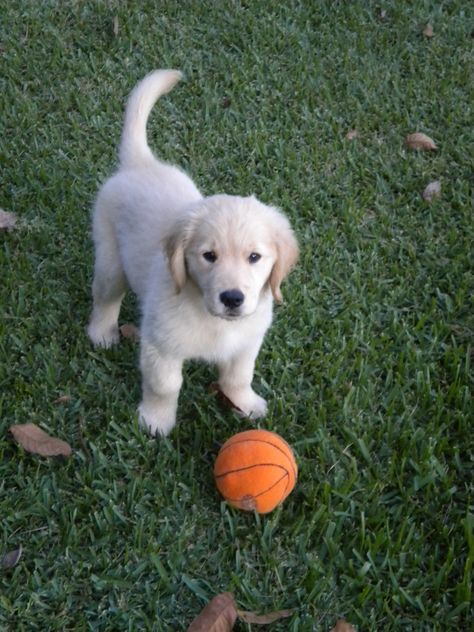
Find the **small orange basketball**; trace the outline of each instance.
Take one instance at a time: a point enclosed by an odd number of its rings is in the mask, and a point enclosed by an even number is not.
[[[214,475],[217,488],[229,504],[239,509],[261,513],[268,513],[281,504],[294,488],[297,478],[297,467],[292,450],[286,441],[276,433],[264,430],[249,430],[235,435],[226,441],[219,451],[214,468]]]

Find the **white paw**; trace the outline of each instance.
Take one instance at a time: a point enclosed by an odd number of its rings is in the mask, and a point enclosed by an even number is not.
[[[156,406],[151,406],[143,401],[139,407],[138,411],[139,417],[139,424],[144,430],[154,436],[167,436],[171,431],[175,425],[176,421],[175,414],[175,410],[163,410]]]
[[[108,348],[118,343],[120,338],[118,325],[110,326],[107,328],[101,327],[91,322],[87,330],[88,335],[93,344],[97,347]]]
[[[267,414],[268,407],[266,401],[255,393],[253,393],[253,396],[249,402],[248,402],[244,411],[245,414],[252,419],[263,417]]]
[[[265,400],[254,392],[251,388],[235,390],[224,389],[221,385],[221,389],[224,394],[232,403],[237,410],[237,413],[245,417],[248,417],[254,419],[265,416],[267,413],[268,408]]]

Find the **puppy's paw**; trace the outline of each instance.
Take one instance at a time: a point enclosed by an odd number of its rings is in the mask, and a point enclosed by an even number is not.
[[[267,414],[268,408],[266,401],[255,393],[252,393],[253,396],[246,406],[245,415],[252,419],[263,417]]]
[[[120,338],[119,329],[117,325],[105,328],[97,325],[95,323],[91,322],[88,327],[87,332],[90,339],[95,347],[109,348],[118,343]]]
[[[265,400],[254,392],[251,388],[243,389],[225,389],[221,384],[220,388],[225,397],[231,402],[236,411],[239,415],[253,419],[256,419],[265,416],[268,408]]]
[[[174,412],[162,410],[155,406],[151,406],[143,401],[139,407],[138,411],[139,417],[139,424],[145,431],[154,436],[158,437],[162,436],[163,437],[168,435],[175,425],[176,421]]]

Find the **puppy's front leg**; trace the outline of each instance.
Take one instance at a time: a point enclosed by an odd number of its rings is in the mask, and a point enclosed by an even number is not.
[[[267,411],[267,406],[266,401],[254,392],[251,386],[254,370],[256,358],[261,345],[260,339],[251,346],[247,347],[231,358],[227,361],[218,364],[219,372],[219,386],[222,391],[233,404],[242,411],[243,414],[251,418],[256,418],[264,416]]]
[[[182,361],[160,353],[156,347],[143,341],[141,347],[140,360],[142,376],[142,401],[139,408],[139,416],[140,424],[152,434],[165,436],[171,431],[176,422],[176,415],[179,392],[182,384]]]

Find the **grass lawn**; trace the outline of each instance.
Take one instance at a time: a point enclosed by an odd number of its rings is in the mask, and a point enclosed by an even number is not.
[[[233,591],[240,608],[262,612],[292,607],[293,617],[267,627],[273,631],[329,631],[342,615],[359,630],[467,630],[473,621],[474,502],[474,447],[472,421],[473,289],[474,5],[469,0],[355,1],[83,1],[3,2],[1,28],[0,208],[18,214],[17,229],[0,233],[0,553],[23,547],[23,556],[13,568],[0,570],[0,629],[7,631],[184,631],[209,598],[222,591]],[[257,425],[281,433],[294,448],[300,471],[297,487],[281,508],[266,517],[234,511],[220,501],[211,474],[217,447],[232,434],[256,425],[223,408],[206,387],[214,378],[214,368],[189,362],[180,399],[179,424],[167,440],[153,441],[138,429],[135,414],[140,392],[136,345],[127,340],[114,350],[93,350],[86,336],[93,256],[90,234],[90,208],[99,183],[114,169],[125,98],[137,80],[156,67],[181,68],[186,79],[154,109],[149,126],[150,142],[160,156],[187,169],[204,192],[251,193],[286,210],[302,244],[300,264],[284,287],[285,298],[258,359],[254,388],[269,400],[269,415]],[[30,422],[71,443],[74,455],[65,461],[28,455],[10,440],[9,425]],[[408,152],[403,139],[411,132],[425,132],[437,142],[437,152]],[[441,180],[441,195],[429,204],[421,195],[427,183]],[[125,304],[121,322],[137,322],[137,306],[130,296]],[[433,25],[434,37],[421,35],[427,22]],[[235,630],[264,629],[240,622]],[[358,139],[345,139],[350,129],[358,130]]]

